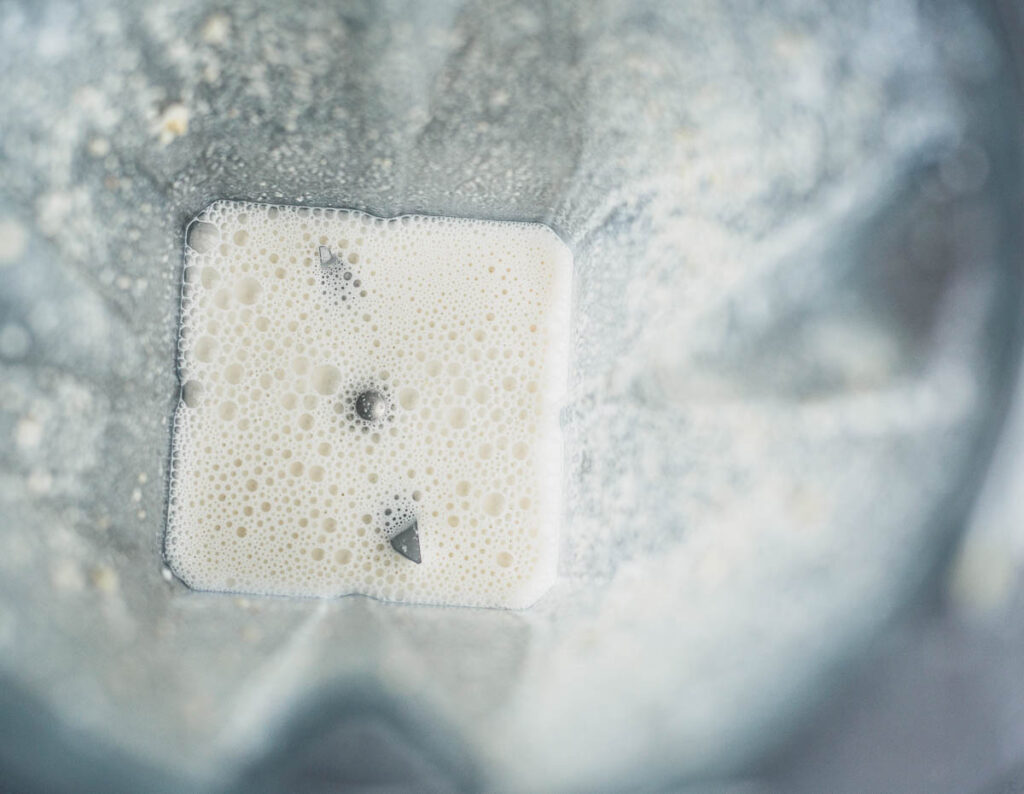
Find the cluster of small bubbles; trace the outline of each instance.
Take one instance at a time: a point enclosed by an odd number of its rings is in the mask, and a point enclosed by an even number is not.
[[[393,536],[404,530],[414,522],[418,522],[416,507],[412,501],[411,495],[407,498],[400,494],[395,494],[393,503],[384,508],[382,516],[380,520],[386,535]]]
[[[178,363],[182,387],[175,419],[166,555],[179,577],[198,589],[297,595],[365,594],[389,600],[521,608],[535,600],[554,578],[561,479],[557,411],[567,366],[570,254],[548,228],[538,225],[410,216],[386,220],[351,211],[218,202],[199,215],[187,232]],[[415,520],[423,559],[418,566],[394,552],[388,541]]]
[[[354,272],[359,262],[359,254],[355,251],[346,251],[350,242],[345,238],[341,238],[338,244],[341,250],[340,255],[332,252],[329,246],[323,246],[317,276],[322,295],[327,305],[338,307],[352,299],[354,301],[367,295],[367,291],[363,288],[362,281]],[[322,255],[329,252],[330,258],[325,262]]]

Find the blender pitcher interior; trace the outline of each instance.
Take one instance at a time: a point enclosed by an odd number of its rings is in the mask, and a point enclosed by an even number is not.
[[[1017,354],[1019,168],[1014,86],[995,11],[986,3],[586,3],[99,2],[6,3],[0,10],[0,153],[0,670],[3,676],[5,764],[26,779],[90,788],[297,790],[327,780],[346,785],[548,790],[648,788],[727,773],[767,750],[881,626],[908,605],[948,550],[972,500],[1001,415]],[[322,600],[193,592],[171,574],[162,557],[172,416],[182,387],[175,371],[185,227],[203,208],[220,199],[359,210],[386,217],[412,213],[547,224],[574,252],[568,395],[560,410],[564,476],[557,582],[531,609],[509,610],[390,604],[358,596]]]

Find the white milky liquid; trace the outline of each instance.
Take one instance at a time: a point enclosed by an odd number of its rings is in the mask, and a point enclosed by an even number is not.
[[[190,226],[178,357],[183,396],[175,415],[166,556],[174,572],[193,588],[254,593],[328,596],[359,593],[396,601],[519,608],[532,604],[554,580],[560,512],[561,446],[557,418],[567,372],[570,252],[546,226],[417,216],[385,220],[354,212],[217,201]],[[414,519],[417,523],[422,562],[418,565],[394,551],[389,541]],[[356,412],[356,397],[371,391],[383,397],[380,419],[367,421]],[[318,247],[327,246],[335,259],[323,266]]]

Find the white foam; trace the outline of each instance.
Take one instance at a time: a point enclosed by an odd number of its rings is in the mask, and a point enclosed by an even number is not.
[[[193,588],[254,593],[330,596],[357,593],[398,601],[518,608],[533,603],[554,580],[561,501],[561,444],[557,422],[567,371],[570,252],[546,226],[417,216],[383,220],[355,212],[218,201],[202,213],[189,228],[179,350],[182,396],[175,419],[166,556],[175,573]],[[423,564],[416,565],[391,549],[389,539],[416,517]],[[370,389],[385,398],[379,421],[365,421],[356,412],[356,397]],[[317,250],[327,245],[338,262],[323,267]]]

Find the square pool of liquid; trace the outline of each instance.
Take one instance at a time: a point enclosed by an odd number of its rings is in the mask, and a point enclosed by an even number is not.
[[[556,235],[544,225],[423,216],[383,219],[353,211],[220,201],[207,208],[188,226],[177,364],[183,392],[175,414],[165,555],[174,573],[196,590],[330,597],[357,593],[393,601],[515,608],[530,606],[555,580],[561,511],[562,451],[558,419],[567,375],[572,254]]]

